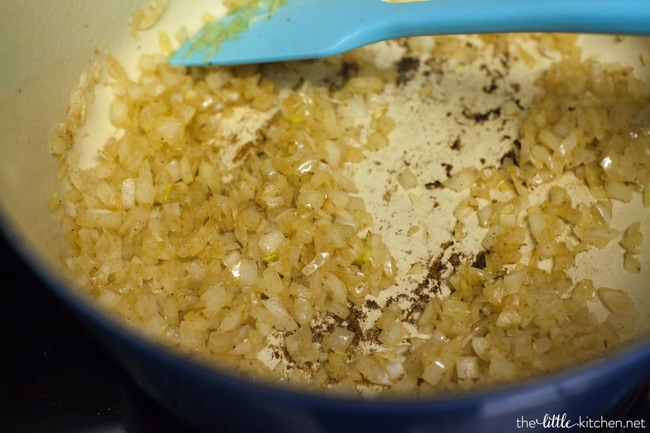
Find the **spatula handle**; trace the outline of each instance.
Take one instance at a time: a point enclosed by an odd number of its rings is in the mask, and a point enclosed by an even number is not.
[[[360,15],[365,14],[373,30],[368,29],[367,37],[372,37],[372,32],[385,39],[387,32],[394,34],[394,37],[443,34],[533,32],[601,33],[618,34],[632,34],[645,35],[650,34],[650,0],[432,0],[408,3],[396,3],[384,2],[382,7],[368,8],[368,0],[356,1],[360,10]],[[369,10],[373,10],[373,17],[368,17]]]

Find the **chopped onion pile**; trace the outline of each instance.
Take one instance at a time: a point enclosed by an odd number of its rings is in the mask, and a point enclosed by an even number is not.
[[[109,55],[106,66],[116,95],[108,114],[112,123],[124,132],[104,145],[97,166],[81,170],[69,151],[78,121],[59,125],[52,137],[51,152],[59,159],[61,178],[68,186],[53,205],[59,214],[70,251],[69,269],[99,304],[154,339],[220,367],[232,368],[260,378],[345,391],[361,390],[416,395],[515,380],[552,371],[605,354],[634,332],[637,315],[626,292],[598,286],[586,278],[574,283],[570,275],[579,253],[620,240],[626,271],[639,272],[642,243],[641,224],[632,224],[622,236],[610,226],[613,201],[629,202],[640,187],[647,193],[650,169],[648,122],[649,106],[643,82],[632,78],[630,70],[581,60],[573,43],[543,38],[537,41],[548,49],[562,47],[562,60],[553,64],[539,82],[540,92],[521,124],[517,148],[500,165],[488,168],[463,167],[442,184],[462,196],[455,210],[455,241],[462,242],[473,217],[485,233],[481,246],[484,263],[467,259],[448,279],[451,295],[427,300],[415,322],[409,323],[396,303],[382,304],[371,345],[361,339],[354,311],[396,284],[397,265],[351,179],[351,168],[372,150],[409,144],[389,142],[394,122],[380,101],[389,73],[364,65],[363,49],[345,56],[358,66],[338,84],[306,81],[293,89],[282,87],[283,65],[233,68],[182,69],[169,66],[163,56],[144,55],[139,61],[140,77],[132,81],[117,60]],[[435,42],[437,56],[459,57],[471,63],[474,54],[454,36]],[[578,203],[555,181],[571,175],[585,184],[591,199]],[[263,114],[265,120],[244,143],[231,122]],[[397,176],[406,191],[418,186],[418,178],[407,168]],[[598,298],[609,311],[607,318],[600,322],[589,307]],[[508,43],[509,36],[488,40],[497,47]],[[532,202],[532,192],[544,190],[544,201]],[[415,265],[400,272],[416,275],[423,270]],[[413,235],[420,229],[414,226],[403,231]],[[165,3],[152,2],[153,12]],[[69,115],[79,121],[79,109]]]

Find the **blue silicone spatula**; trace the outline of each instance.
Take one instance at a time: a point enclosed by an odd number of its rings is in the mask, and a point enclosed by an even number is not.
[[[233,65],[282,61],[326,57],[379,41],[403,37],[429,35],[522,32],[554,32],[641,35],[650,35],[650,0],[430,0],[407,2],[392,2],[380,0],[260,0],[240,8],[209,24],[183,44],[169,59],[172,64],[189,66],[206,65]]]

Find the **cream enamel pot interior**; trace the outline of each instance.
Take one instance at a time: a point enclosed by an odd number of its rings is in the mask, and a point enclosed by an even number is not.
[[[0,15],[1,52],[0,77],[0,144],[2,151],[0,174],[0,220],[2,228],[18,251],[52,289],[106,346],[140,386],[173,412],[202,431],[333,432],[515,431],[517,418],[542,420],[545,414],[565,414],[570,419],[601,416],[611,410],[650,375],[650,340],[644,338],[603,360],[523,383],[467,394],[417,400],[403,399],[374,401],[329,397],[287,390],[251,382],[193,363],[134,334],[106,316],[76,291],[62,271],[59,259],[64,248],[61,231],[56,218],[48,209],[49,196],[57,189],[56,164],[48,151],[48,139],[53,123],[64,119],[71,90],[77,86],[81,72],[89,68],[102,51],[122,53],[126,46],[138,48],[132,56],[155,46],[155,37],[149,35],[136,44],[129,38],[128,17],[145,3],[126,0],[103,1],[59,0],[52,2],[24,0],[3,3]],[[173,1],[168,16],[194,23],[197,19],[184,9],[211,8],[209,1],[199,1],[190,8]],[[643,329],[647,329],[648,301],[638,304]],[[639,40],[636,47],[650,54],[650,40]],[[641,70],[650,79],[648,68]]]

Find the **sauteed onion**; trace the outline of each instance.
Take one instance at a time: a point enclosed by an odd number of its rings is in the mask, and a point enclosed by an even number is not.
[[[207,362],[264,379],[347,392],[424,394],[463,389],[539,375],[598,357],[618,346],[635,331],[637,315],[629,296],[619,288],[601,287],[590,278],[574,279],[573,272],[581,253],[620,242],[625,271],[640,272],[643,236],[641,224],[634,223],[622,233],[611,225],[614,202],[630,202],[642,191],[647,200],[650,163],[649,106],[645,85],[626,68],[582,60],[572,37],[529,35],[483,37],[482,42],[525,63],[533,61],[517,41],[532,42],[558,56],[539,80],[536,98],[525,110],[509,100],[499,112],[521,114],[518,136],[499,161],[455,170],[435,187],[458,193],[452,242],[461,243],[474,225],[483,239],[472,257],[453,258],[453,271],[442,279],[449,293],[428,293],[409,314],[388,296],[400,274],[434,273],[434,262],[409,266],[398,264],[354,182],[355,165],[386,146],[409,146],[390,139],[396,123],[382,94],[398,75],[394,66],[380,67],[367,60],[366,48],[315,64],[336,73],[315,81],[302,79],[287,87],[287,77],[313,64],[194,69],[171,68],[162,55],[144,55],[139,62],[140,77],[131,79],[117,59],[109,55],[105,65],[115,97],[106,115],[121,132],[103,146],[95,167],[79,168],[72,143],[99,76],[97,69],[86,75],[72,102],[69,119],[56,127],[51,143],[65,189],[53,196],[52,207],[59,216],[71,254],[65,262],[81,287],[103,307],[149,337]],[[447,62],[446,74],[473,64],[477,52],[460,37],[400,41],[407,48],[428,51],[432,63]],[[414,204],[424,199],[411,191],[424,182],[406,168],[395,176]],[[564,182],[568,177],[581,185],[579,201]],[[591,310],[599,300],[608,311],[603,319]],[[404,237],[419,232],[406,224]]]

